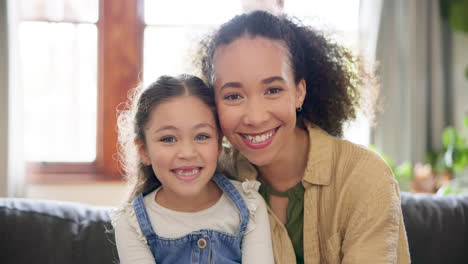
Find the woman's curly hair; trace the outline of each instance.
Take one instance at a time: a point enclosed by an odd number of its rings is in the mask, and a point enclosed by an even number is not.
[[[343,135],[343,126],[345,122],[356,118],[357,110],[365,100],[361,89],[368,80],[367,87],[372,87],[368,103],[363,109],[372,120],[373,114],[372,107],[377,94],[377,86],[372,74],[365,72],[362,66],[362,60],[356,56],[349,50],[327,38],[325,34],[308,26],[304,26],[299,20],[285,16],[276,16],[264,11],[256,11],[239,15],[222,25],[216,32],[202,40],[197,59],[195,63],[201,70],[201,76],[213,87],[215,72],[213,65],[214,56],[218,47],[229,44],[243,36],[254,38],[258,36],[283,42],[289,53],[289,58],[296,85],[304,78],[307,88],[307,93],[301,111],[297,113],[299,121],[306,120],[320,127],[332,135],[340,137]]]

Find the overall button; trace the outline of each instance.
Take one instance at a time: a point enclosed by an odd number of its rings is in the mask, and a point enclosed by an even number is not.
[[[207,242],[205,238],[200,238],[197,242],[197,244],[200,249],[204,249],[206,247],[207,243]]]

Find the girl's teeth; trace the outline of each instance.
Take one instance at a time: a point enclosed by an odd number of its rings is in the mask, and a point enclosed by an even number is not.
[[[270,138],[273,134],[273,132],[271,131],[265,134],[261,135],[254,136],[246,135],[245,134],[245,138],[252,142],[253,143],[259,143],[264,141]]]
[[[199,168],[196,168],[190,171],[184,170],[175,170],[176,173],[183,176],[188,176],[193,175],[199,172]]]

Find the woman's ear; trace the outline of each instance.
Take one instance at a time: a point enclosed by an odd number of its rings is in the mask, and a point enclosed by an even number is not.
[[[304,79],[300,79],[302,80],[298,83],[296,93],[296,108],[298,108],[302,107],[303,104],[306,96],[307,91],[307,87],[306,83]]]
[[[140,139],[135,139],[134,142],[137,148],[140,159],[143,164],[148,166],[151,165],[151,161],[149,157],[149,155],[147,151],[146,146]]]

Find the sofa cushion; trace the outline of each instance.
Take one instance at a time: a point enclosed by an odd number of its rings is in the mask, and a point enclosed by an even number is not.
[[[468,195],[456,195],[440,196],[429,194],[418,194],[402,193],[401,198],[404,221],[407,233],[412,263],[415,264],[448,263],[455,264],[459,263],[464,264],[468,263]]]
[[[109,223],[108,208],[90,206],[74,203],[53,201],[6,198],[0,198],[0,259],[2,263],[118,263],[118,257],[112,232],[105,232],[112,227]]]

